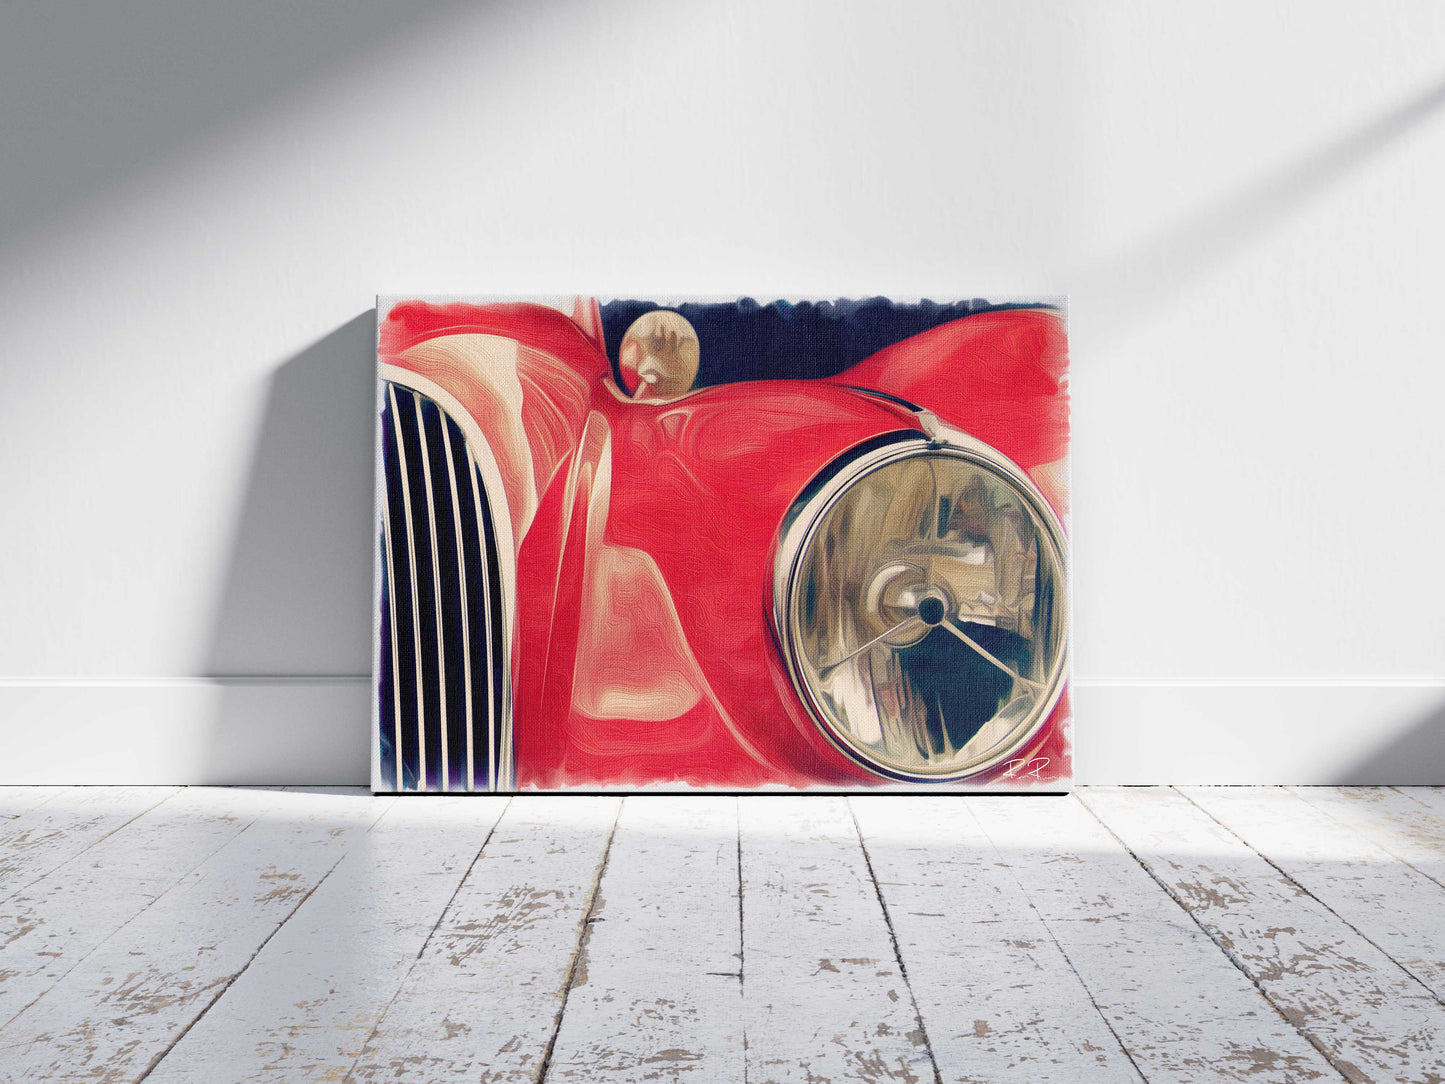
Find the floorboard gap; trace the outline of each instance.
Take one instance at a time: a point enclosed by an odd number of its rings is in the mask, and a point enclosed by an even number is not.
[[[908,974],[891,917],[868,852],[866,842],[851,799],[846,800],[867,872],[881,910],[901,979],[908,993],[914,1016],[924,1047],[928,1054],[935,1084],[944,1084]]]
[[[1194,924],[1225,956],[1236,969],[1247,979],[1267,1005],[1288,1025],[1319,1053],[1347,1084],[1354,1084],[1358,1078],[1351,1075],[1316,1037],[1300,1027],[1266,991],[1260,982],[1250,972],[1239,958],[1216,937],[1175,891],[1153,871],[1145,861],[1106,823],[1085,802],[1079,803],[1160,888],[1189,918]],[[1187,800],[1187,796],[1171,787],[1176,792]]]
[[[4,897],[0,897],[0,903],[4,903],[28,889],[72,861],[84,855],[96,846],[184,791],[185,787],[178,786],[168,794],[137,812],[133,816],[88,844],[56,865],[43,871],[26,883],[7,886],[8,892]],[[35,808],[41,808],[51,800],[48,800]]]
[[[739,994],[740,1004],[745,1004],[745,926],[741,829],[742,820],[741,811],[741,797],[735,797],[737,877],[738,925],[738,962]],[[745,1014],[740,1014],[741,1026],[743,1084],[748,1084],[748,1040]]]
[[[571,991],[580,967],[586,956],[602,881],[606,871],[617,827],[627,799],[623,799],[618,806],[591,889],[587,908],[579,932],[578,940],[564,984],[561,1003],[558,1008],[553,1029],[546,1045],[538,1074],[535,1080],[537,1084],[544,1084],[549,1071]]]
[[[486,834],[476,853],[468,864],[467,870],[459,880],[446,905],[442,908],[412,963],[400,977],[387,1004],[378,1015],[372,1027],[342,1079],[342,1084],[351,1082],[357,1065],[375,1038],[396,1000],[405,988],[416,963],[422,959],[428,946],[452,908],[457,896],[470,877],[473,869],[484,853],[496,830],[513,803],[510,796]]]
[[[172,1039],[165,1048],[154,1056],[140,1075],[135,1078],[135,1084],[139,1084],[149,1077],[165,1058],[185,1037],[191,1030],[210,1010],[250,966],[274,937],[324,883],[347,856],[344,851],[338,858],[275,927],[266,936],[240,969],[229,976],[219,987],[215,995],[206,1004]]]
[[[1320,906],[1363,940],[1376,949],[1426,992],[1435,1001],[1445,1007],[1445,999],[1439,995],[1406,965],[1397,959],[1386,949],[1367,935],[1357,926],[1292,876],[1272,858],[1250,843],[1245,837],[1223,822],[1185,793],[1175,789],[1182,797],[1222,829],[1238,840],[1296,890]]]

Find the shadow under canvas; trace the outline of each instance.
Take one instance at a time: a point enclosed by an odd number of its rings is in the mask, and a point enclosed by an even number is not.
[[[369,775],[370,694],[374,513],[375,313],[369,310],[354,317],[279,367],[273,375],[204,662],[206,676],[218,682],[204,771],[217,782],[362,784]],[[294,764],[302,776],[278,768]]]

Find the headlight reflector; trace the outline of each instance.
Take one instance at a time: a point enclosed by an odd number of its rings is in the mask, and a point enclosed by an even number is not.
[[[848,462],[800,499],[785,528],[775,573],[775,621],[792,680],[825,735],[848,756],[885,776],[904,781],[962,780],[997,765],[1019,749],[1041,727],[1063,689],[1067,643],[1064,537],[1057,517],[1024,472],[989,446],[955,433],[945,442],[910,439],[870,449]]]

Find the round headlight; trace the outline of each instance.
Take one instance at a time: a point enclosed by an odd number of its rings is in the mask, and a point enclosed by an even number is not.
[[[953,781],[976,775],[1006,760],[1036,733],[1061,695],[1065,676],[1067,637],[1064,538],[1058,518],[1025,473],[988,445],[952,432],[944,440],[908,439],[870,448],[835,467],[800,498],[784,528],[775,574],[774,617],[792,681],[825,736],[844,753],[881,776],[910,781]]]

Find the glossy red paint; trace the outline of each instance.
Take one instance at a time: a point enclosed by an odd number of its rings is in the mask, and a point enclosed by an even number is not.
[[[466,303],[437,304],[420,301],[403,302],[393,306],[378,327],[378,353],[383,357],[393,357],[424,341],[448,335],[461,334],[492,335],[510,339],[553,356],[575,370],[582,378],[595,379],[610,373],[610,365],[602,348],[600,318],[595,300],[578,298],[572,319],[557,310],[530,302],[500,303],[481,305]]]
[[[754,382],[706,388],[669,403],[633,401],[613,383],[594,302],[580,298],[571,317],[537,305],[397,305],[378,330],[382,359],[433,379],[470,411],[498,456],[517,533],[514,730],[517,782],[521,788],[586,788],[680,784],[704,787],[858,787],[888,782],[833,749],[800,703],[783,669],[771,626],[772,569],[780,525],[799,494],[836,457],[881,434],[918,427],[911,411],[846,385],[874,388],[913,401],[996,447],[1026,469],[1046,467],[1065,455],[1067,435],[1066,357],[1061,318],[1046,310],[999,311],[965,318],[889,347],[831,380]],[[1047,785],[1069,775],[1068,694],[1019,757],[971,781]],[[505,439],[508,411],[519,412],[515,396],[496,390],[451,337],[482,335],[514,340],[524,449]],[[530,476],[535,492],[523,515],[517,515]]]
[[[883,349],[830,380],[834,382],[877,389],[925,406],[945,421],[996,448],[1026,470],[1064,458],[1067,450],[1069,407],[1066,378],[1068,362],[1067,344],[1062,315],[1050,309],[1017,309],[982,313],[946,324]]]
[[[682,782],[698,786],[851,785],[871,779],[824,741],[789,689],[782,697],[771,670],[778,656],[769,627],[772,553],[780,524],[802,488],[834,457],[881,432],[915,427],[911,414],[883,401],[817,382],[776,382],[708,388],[670,404],[633,403],[606,386],[598,391],[578,467],[556,485],[562,495],[553,520],[537,522],[523,549],[525,578],[534,583],[561,555],[554,605],[547,616],[519,616],[524,650],[550,656],[541,674],[526,660],[518,679],[540,693],[519,703],[515,730],[519,781],[543,787]],[[628,672],[673,663],[665,677],[693,681],[697,700],[673,717],[641,721],[635,712],[598,711],[576,687],[579,633],[589,592],[587,578],[577,566],[597,544],[640,554],[653,564],[676,616],[663,611],[640,616],[635,609],[654,596],[641,577],[613,591],[611,640],[619,649],[609,668],[587,675],[592,681],[646,688],[645,674]],[[601,530],[586,520],[595,510],[591,485],[610,481],[609,516]],[[681,644],[648,642],[672,620]],[[561,547],[543,542],[545,529],[568,536]]]

